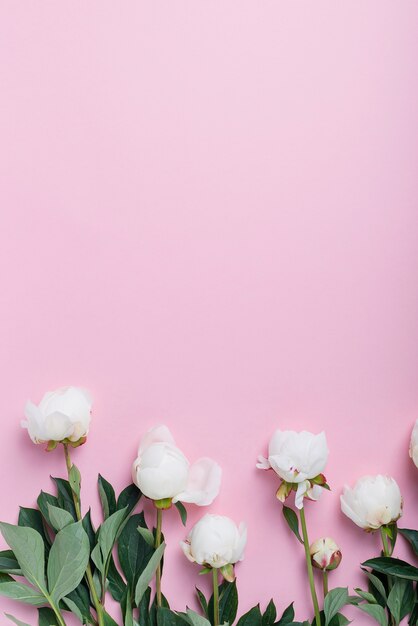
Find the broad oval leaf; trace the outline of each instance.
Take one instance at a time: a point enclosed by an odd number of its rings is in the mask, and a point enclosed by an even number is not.
[[[48,503],[48,508],[49,518],[53,528],[57,531],[61,530],[70,524],[75,522],[72,516],[68,511],[52,505]]]
[[[348,593],[348,589],[346,588],[337,587],[337,588],[331,590],[326,596],[324,602],[324,607],[325,625],[328,626],[332,619],[340,610],[343,606],[347,604],[349,600]]]
[[[61,599],[75,589],[81,581],[84,575],[89,559],[89,541],[87,535],[82,526],[82,522],[77,522],[66,527],[57,534],[51,549],[48,562],[47,571],[49,592],[53,600],[58,604]]]
[[[249,610],[248,612],[241,616],[237,623],[237,626],[262,626],[262,617],[259,605],[257,605]]]
[[[372,617],[378,622],[380,626],[388,626],[388,619],[384,609],[380,605],[376,604],[359,604],[358,608]]]
[[[361,564],[365,567],[368,567],[385,574],[416,581],[418,580],[418,568],[415,567],[400,559],[389,557],[377,557],[366,561]]]
[[[32,528],[15,526],[5,523],[0,523],[0,529],[6,541],[12,550],[26,579],[44,593],[46,590],[46,586],[44,570],[45,570],[45,556],[44,543],[40,534]]]

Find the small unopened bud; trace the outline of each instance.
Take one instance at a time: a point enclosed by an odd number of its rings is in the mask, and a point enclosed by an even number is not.
[[[311,544],[310,551],[311,559],[313,566],[322,570],[329,571],[336,569],[339,565],[342,558],[342,554],[338,546],[332,538],[326,537],[328,538],[321,538]]]

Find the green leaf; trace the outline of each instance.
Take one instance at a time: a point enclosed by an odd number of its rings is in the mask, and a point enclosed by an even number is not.
[[[28,624],[22,621],[11,615],[12,614],[5,613],[5,615],[7,618],[18,626],[29,626]]]
[[[157,610],[157,622],[158,626],[188,626],[189,624],[188,620],[183,616],[167,608],[162,607]]]
[[[210,621],[206,618],[201,616],[197,613],[196,612],[191,610],[192,609],[187,609],[186,612],[190,622],[192,626],[210,626]]]
[[[180,515],[181,520],[183,524],[183,526],[186,526],[187,520],[187,511],[185,507],[182,502],[179,501],[175,503],[175,507],[176,507]]]
[[[64,603],[70,600],[76,605],[84,620],[83,623],[94,623],[94,619],[93,621],[90,610],[90,592],[86,584],[83,580],[78,586],[63,599]]]
[[[97,544],[91,554],[92,559],[95,564],[103,576],[106,576],[112,549],[123,527],[123,524],[125,520],[126,509],[124,509],[114,513],[104,521],[99,530],[97,540]]]
[[[208,604],[206,599],[204,595],[201,590],[196,587],[195,587],[199,603],[205,616],[208,616]]]
[[[284,611],[280,619],[279,624],[281,625],[285,625],[289,623],[293,622],[294,618],[295,615],[293,605],[293,601]]]
[[[48,603],[45,597],[42,593],[27,585],[16,581],[8,581],[6,582],[0,582],[0,595],[12,599],[28,604],[38,606]]]
[[[48,504],[58,507],[59,505],[58,498],[48,493],[41,491],[41,492],[37,500],[38,507],[42,514],[48,525],[52,527],[49,517]]]
[[[414,591],[412,582],[402,579],[396,579],[393,584],[387,600],[387,605],[397,624],[412,610],[414,603]]]
[[[0,529],[5,540],[12,550],[26,579],[45,594],[46,589],[45,572],[45,556],[44,543],[41,536],[38,532],[31,528],[15,526],[5,523],[0,523]]]
[[[48,550],[52,542],[48,534],[45,529],[43,518],[41,512],[37,509],[30,508],[24,507],[20,507],[18,521],[18,525],[24,527],[28,527],[32,528],[38,532],[43,539],[45,544],[45,548]]]
[[[38,609],[38,620],[39,618],[38,626],[58,626],[58,622],[55,614],[52,609],[48,607]]]
[[[366,561],[361,564],[365,567],[369,567],[379,572],[389,575],[412,580],[418,580],[418,568],[412,566],[406,562],[396,558],[388,557],[377,557]]]
[[[48,512],[50,521],[54,530],[59,531],[68,525],[74,522],[72,515],[67,511],[58,507],[56,507],[48,503]]]
[[[114,489],[110,483],[99,474],[98,479],[98,487],[99,493],[104,519],[106,519],[112,515],[116,510],[116,500],[115,493]]]
[[[271,599],[267,606],[262,618],[262,626],[271,626],[275,622],[277,615],[277,613],[275,605],[273,599]]]
[[[388,620],[384,608],[377,604],[358,604],[358,608],[369,615],[373,618],[378,622],[380,626],[388,626]]]
[[[12,550],[5,550],[0,552],[0,573],[5,573],[9,574],[22,575],[22,572]]]
[[[81,475],[80,472],[77,467],[73,464],[71,467],[69,474],[69,483],[71,488],[73,492],[77,497],[78,498],[80,498],[81,479]]]
[[[398,529],[399,534],[401,534],[410,544],[416,556],[417,554],[418,556],[418,532],[417,530],[407,529]]]
[[[127,515],[131,513],[134,508],[139,501],[142,495],[141,491],[138,488],[135,484],[129,484],[120,494],[116,506],[117,510],[126,509],[127,511]]]
[[[151,558],[139,577],[136,585],[135,592],[135,604],[138,606],[147,588],[155,573],[163,555],[165,547],[164,541],[155,551]]]
[[[303,544],[303,541],[299,531],[299,521],[296,513],[289,507],[283,505],[283,514],[286,521],[288,525],[291,530],[295,535],[299,541],[299,542]]]
[[[61,599],[75,589],[81,581],[84,575],[89,559],[89,541],[80,521],[66,527],[57,534],[50,552],[47,569],[49,593],[57,605]]]
[[[130,517],[119,536],[118,545],[118,556],[120,565],[123,573],[128,583],[132,598],[134,595],[137,582],[140,575],[149,561],[154,551],[154,538],[151,532],[147,529],[143,512],[139,514],[135,514]],[[147,531],[151,535],[152,541],[151,547],[148,542],[144,537],[142,533]],[[137,531],[141,528],[140,532]]]
[[[91,510],[90,507],[85,515],[82,520],[82,524],[85,531],[89,539],[90,547],[90,551],[93,549],[96,543],[96,533],[92,523],[91,516]]]
[[[327,626],[335,615],[339,612],[342,607],[348,603],[348,590],[349,589],[345,588],[338,587],[331,590],[326,596],[324,602],[324,606],[325,626]]]
[[[377,600],[373,595],[372,593],[364,591],[363,590],[359,588],[354,588],[355,592],[364,600],[369,603],[373,604],[377,604]]]
[[[342,613],[337,613],[331,621],[329,626],[346,626],[351,623]]]
[[[365,572],[369,579],[369,590],[375,597],[378,601],[378,603],[385,607],[387,602],[387,597],[385,588],[382,581],[374,574],[362,568],[363,571]]]
[[[232,582],[232,583],[225,581],[219,586],[219,606],[220,624],[229,623],[227,624],[232,625],[236,618],[238,607],[238,595],[236,581]],[[212,621],[214,612],[213,605],[213,593],[208,603],[208,618]]]
[[[148,528],[144,527],[138,526],[137,530],[143,538],[147,544],[151,547],[153,547],[155,542],[154,536],[153,534]]]
[[[127,586],[125,582],[121,576],[114,562],[113,557],[110,560],[107,577],[108,578],[109,590],[111,594],[113,599],[120,604],[126,592]]]
[[[73,517],[77,522],[77,518],[74,504],[73,495],[72,489],[68,481],[61,478],[56,477],[52,477],[52,479],[55,483],[57,487],[58,493],[58,506],[68,511]]]
[[[259,604],[251,609],[246,613],[242,616],[240,618],[237,623],[237,626],[262,626],[262,617]]]

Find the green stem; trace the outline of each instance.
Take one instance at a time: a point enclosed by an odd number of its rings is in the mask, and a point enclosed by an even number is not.
[[[163,509],[157,507],[157,521],[155,541],[155,548],[157,548],[161,545],[162,527],[162,513]],[[160,561],[157,568],[156,573],[156,593],[157,607],[162,607],[161,577],[161,561]]]
[[[323,594],[324,600],[328,593],[328,572],[327,570],[323,570]]]
[[[383,553],[385,557],[390,557],[393,551],[390,549],[388,539],[386,534],[384,531],[384,527],[380,527],[380,532],[382,543],[383,549]],[[389,609],[387,609],[389,617],[389,624],[392,626],[395,624],[395,620],[392,614]],[[388,589],[390,593],[392,586],[392,577],[388,575],[387,579],[388,581]]]
[[[49,599],[49,603],[57,619],[59,626],[66,626],[66,622],[65,622],[59,609],[53,602],[52,599]]]
[[[98,626],[104,626],[104,606],[101,604],[96,591],[90,564],[89,562],[86,569],[86,577],[92,600],[96,611]],[[73,501],[75,506],[76,516],[79,521],[82,521],[81,508],[80,501],[76,493],[72,490]],[[68,444],[63,444],[68,476],[69,479],[72,464]]]
[[[214,620],[214,626],[219,626],[219,599],[218,576],[218,568],[212,568],[213,593]]]
[[[304,544],[309,583],[313,606],[314,609],[316,626],[321,626],[320,614],[318,601],[315,587],[313,571],[310,554],[309,543],[304,509],[303,506],[300,510],[300,516],[303,540]]]

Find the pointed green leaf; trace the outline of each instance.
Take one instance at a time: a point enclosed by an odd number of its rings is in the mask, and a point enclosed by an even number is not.
[[[9,574],[22,575],[22,572],[12,550],[5,550],[0,552],[0,573],[5,573]]]
[[[416,556],[417,554],[418,556],[418,532],[417,530],[407,529],[398,529],[399,534],[401,534],[410,544]]]
[[[127,515],[132,512],[142,495],[141,491],[140,491],[136,485],[130,483],[120,494],[116,506],[117,510],[126,509],[127,511]]]
[[[68,511],[73,517],[76,522],[77,518],[73,498],[73,493],[70,485],[68,481],[61,478],[56,477],[52,477],[52,479],[55,483],[57,487],[58,495],[57,494],[58,502],[58,506]]]
[[[114,513],[104,521],[100,528],[98,533],[97,544],[91,555],[93,561],[103,576],[106,574],[112,549],[121,531],[126,520],[126,509],[123,509]]]
[[[89,560],[89,541],[80,521],[67,526],[57,534],[50,552],[47,569],[49,593],[56,604],[65,596],[75,589],[79,584],[83,577]]]
[[[293,606],[293,602],[287,606],[282,615],[280,619],[279,624],[281,624],[285,625],[289,623],[293,622],[295,614]]]
[[[182,502],[179,501],[175,503],[175,507],[176,507],[180,515],[180,516],[183,526],[186,526],[187,520],[187,511],[185,507]]]
[[[44,543],[40,534],[31,528],[15,526],[5,523],[0,523],[0,529],[5,540],[12,550],[26,579],[42,592],[46,592],[46,585],[44,572],[45,566],[45,558]]]
[[[205,616],[207,617],[208,615],[208,604],[206,599],[204,595],[201,590],[196,587],[195,587],[199,603]]]
[[[135,604],[138,606],[147,588],[155,573],[163,555],[165,547],[164,541],[155,551],[151,558],[139,577],[137,583],[135,591]]]
[[[153,533],[147,528],[146,527],[138,526],[137,530],[143,538],[147,544],[151,547],[153,547],[155,542]]]
[[[99,493],[104,519],[106,519],[112,515],[116,510],[116,500],[115,493],[114,489],[110,483],[99,474],[98,479],[98,485]]]
[[[369,615],[378,622],[380,626],[388,626],[388,620],[384,608],[377,604],[358,604],[358,608]]]
[[[267,606],[262,618],[262,626],[270,626],[275,623],[277,615],[277,613],[275,605],[273,599],[271,599]]]
[[[289,507],[283,505],[283,514],[286,521],[288,525],[291,530],[295,535],[299,541],[299,542],[303,544],[303,541],[299,531],[299,521],[296,513]]]
[[[38,609],[38,626],[58,626],[57,618],[55,614],[52,609],[48,607]]]
[[[59,506],[58,498],[48,493],[41,491],[41,492],[37,500],[38,507],[41,512],[43,517],[46,521],[48,525],[52,527],[52,525],[50,522],[48,508],[48,504],[55,506]]]
[[[232,582],[232,583],[225,581],[219,586],[219,606],[220,624],[224,624],[226,622],[231,625],[235,620],[238,608],[238,595],[236,581]],[[208,618],[212,621],[214,612],[213,605],[213,593],[208,604]]]
[[[192,626],[210,626],[210,621],[204,617],[200,616],[199,614],[194,611],[187,609],[187,615]]]
[[[328,626],[333,617],[338,613],[343,606],[347,604],[349,600],[348,595],[348,590],[349,589],[345,588],[338,587],[331,590],[326,596],[324,602],[324,606],[325,626]]]
[[[48,512],[50,521],[55,531],[59,531],[70,524],[74,522],[72,515],[67,511],[58,507],[56,507],[48,503]]]
[[[28,624],[11,615],[12,614],[5,613],[5,616],[11,621],[18,626],[29,626]]]
[[[16,581],[8,581],[6,582],[0,582],[0,595],[12,599],[17,600],[26,604],[37,606],[43,605],[47,603],[45,596],[42,593],[27,585]]]
[[[262,617],[259,604],[251,609],[246,613],[242,616],[240,618],[237,623],[237,626],[262,626]]]
[[[37,509],[30,508],[24,507],[20,507],[18,521],[18,525],[24,527],[29,527],[34,529],[40,534],[44,541],[46,549],[48,549],[52,542],[48,534],[45,529],[44,521],[41,512]]]
[[[143,512],[132,515],[128,520],[119,536],[118,545],[118,556],[120,565],[123,573],[129,585],[131,597],[134,596],[137,582],[140,575],[149,561],[154,551],[154,538],[152,533],[147,529]],[[153,540],[151,546],[143,535],[147,531]]]
[[[385,574],[416,581],[418,580],[418,568],[415,567],[400,559],[389,557],[377,557],[366,561],[361,564],[365,567],[368,567]]]

